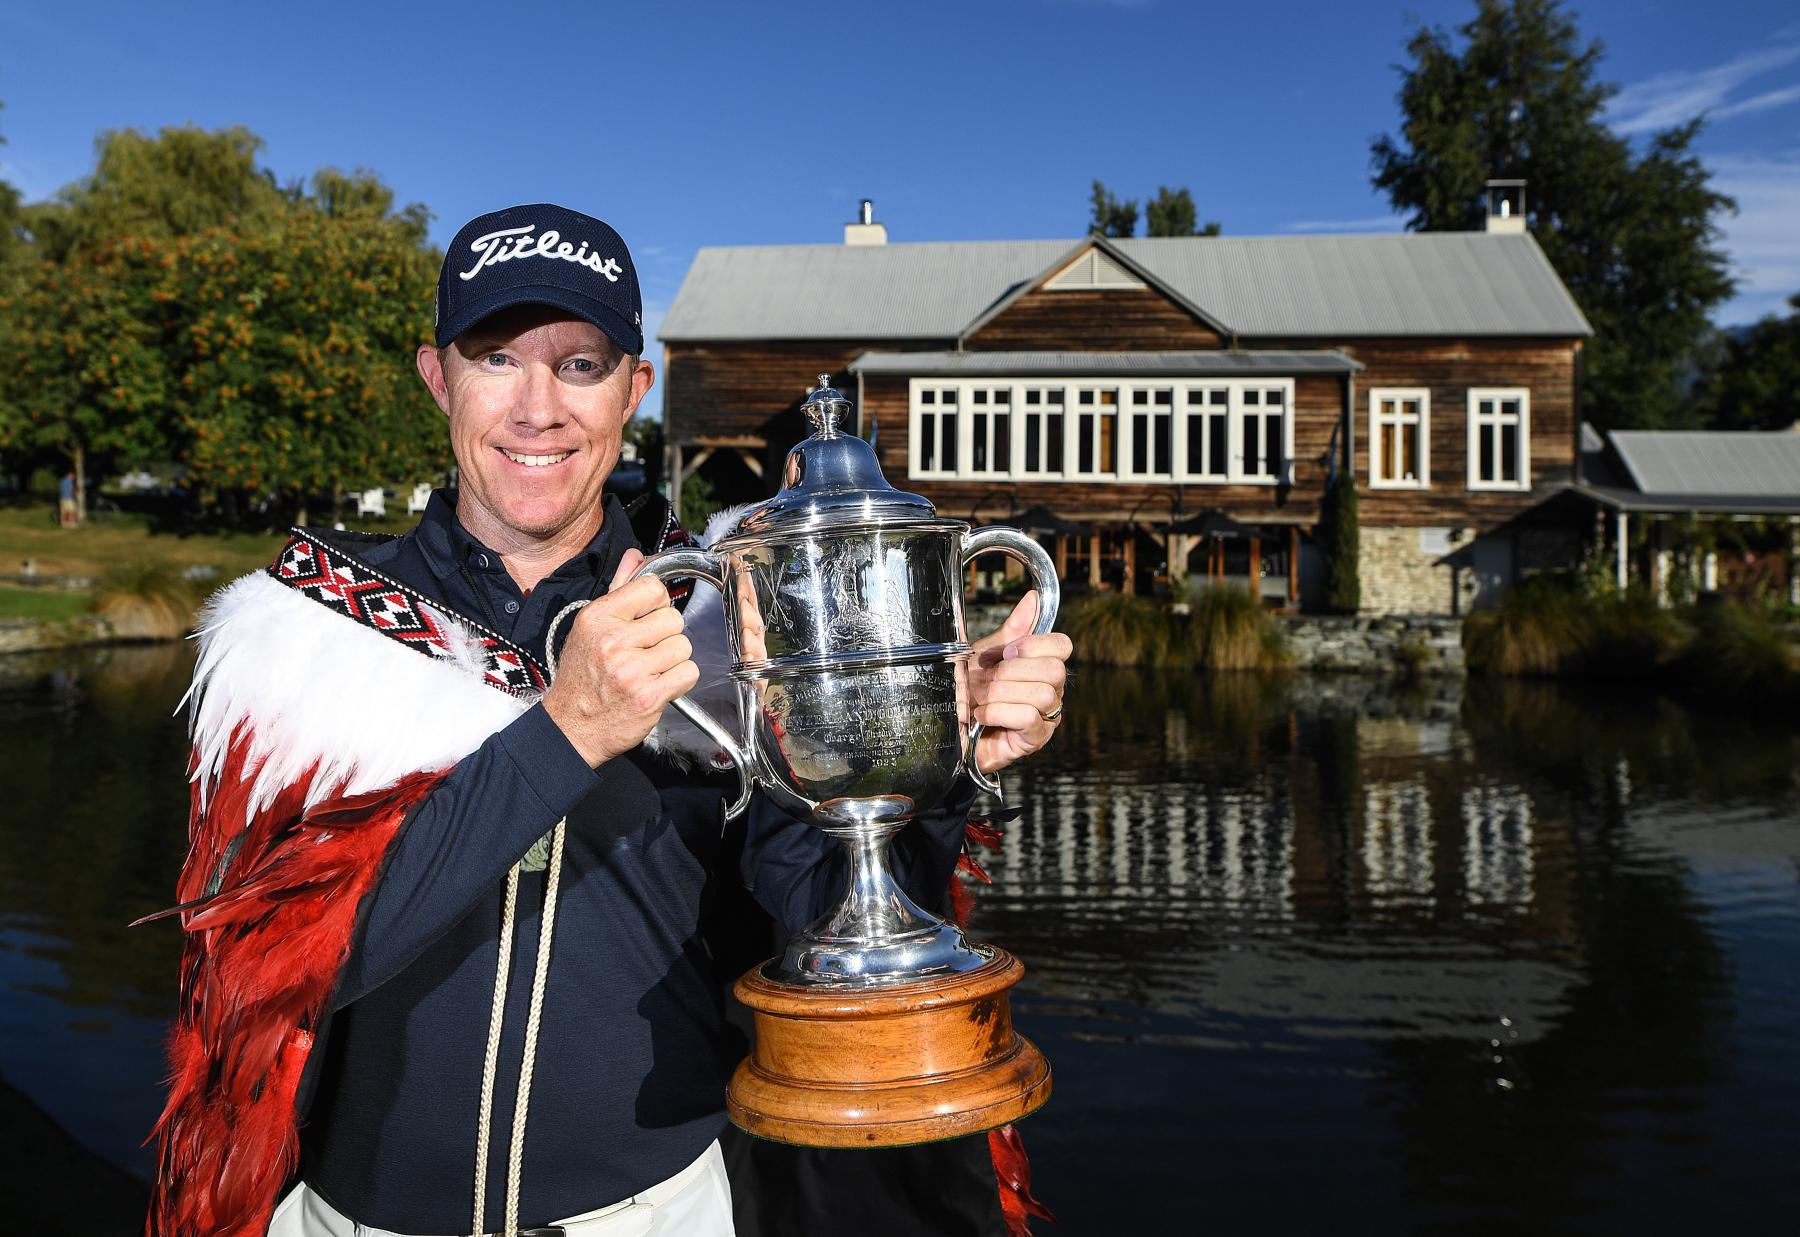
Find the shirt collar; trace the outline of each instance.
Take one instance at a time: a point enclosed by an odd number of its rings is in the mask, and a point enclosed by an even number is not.
[[[505,567],[500,555],[469,534],[457,518],[451,490],[434,490],[418,525],[418,544],[433,574],[441,579],[457,574],[465,565],[472,571],[505,574]],[[627,550],[638,544],[621,501],[610,492],[603,497],[603,525],[581,552],[558,567],[545,581],[572,582],[597,581],[601,588],[608,584]]]

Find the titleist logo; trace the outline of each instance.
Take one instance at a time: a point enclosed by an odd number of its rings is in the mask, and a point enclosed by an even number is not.
[[[554,228],[534,237],[535,223],[484,234],[469,242],[471,251],[478,255],[474,267],[459,273],[462,280],[470,280],[487,267],[516,259],[535,257],[554,258],[582,265],[613,282],[617,282],[623,269],[613,257],[602,259],[598,251],[590,252],[585,240],[578,246],[562,239]]]

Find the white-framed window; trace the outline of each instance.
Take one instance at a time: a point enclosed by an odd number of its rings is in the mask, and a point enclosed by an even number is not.
[[[915,475],[954,477],[958,471],[959,422],[958,405],[960,390],[956,385],[915,385],[913,393],[913,438],[911,453]]]
[[[1118,391],[1116,387],[1087,385],[1076,389],[1077,412],[1074,421],[1074,456],[1076,474],[1085,477],[1113,477],[1117,475],[1117,429]]]
[[[1226,383],[1187,387],[1183,391],[1183,413],[1181,426],[1183,471],[1186,478],[1205,481],[1227,481],[1231,471],[1230,437],[1231,389]]]
[[[969,387],[966,407],[969,439],[966,456],[968,473],[985,476],[1008,476],[1011,472],[1012,419],[1011,414],[1012,387],[1008,385],[980,385]]]
[[[1128,403],[1125,472],[1136,477],[1170,477],[1172,468],[1173,408],[1173,387],[1135,387],[1129,391]]]
[[[1429,446],[1430,392],[1423,388],[1376,388],[1369,391],[1369,481],[1372,488],[1430,488]]]
[[[1524,388],[1471,388],[1468,392],[1468,488],[1479,490],[1528,490],[1531,485],[1529,450],[1529,391]]]
[[[1059,386],[1028,385],[1023,388],[1020,414],[1022,419],[1020,453],[1016,461],[1016,473],[1029,477],[1055,478],[1064,473],[1066,419],[1065,390]]]
[[[1285,478],[1291,448],[1288,432],[1291,422],[1287,414],[1292,384],[1240,384],[1236,391],[1238,433],[1236,447],[1238,467],[1237,480],[1276,482]]]
[[[1129,380],[1069,379],[912,380],[912,475],[920,478],[1118,481],[1168,480],[1205,484],[1281,484],[1292,480],[1294,380],[1290,379],[1159,379]]]

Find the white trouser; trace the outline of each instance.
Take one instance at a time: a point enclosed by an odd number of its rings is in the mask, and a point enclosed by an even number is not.
[[[565,1219],[554,1224],[573,1237],[734,1237],[729,1188],[719,1144],[715,1141],[696,1161],[672,1177],[618,1203]],[[358,1224],[336,1210],[302,1182],[282,1200],[275,1212],[267,1237],[405,1237],[388,1230]]]

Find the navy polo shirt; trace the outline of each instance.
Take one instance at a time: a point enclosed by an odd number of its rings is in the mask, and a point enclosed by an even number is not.
[[[843,890],[844,874],[836,843],[756,795],[744,821],[723,831],[723,806],[734,781],[684,772],[641,749],[590,768],[540,706],[534,706],[468,756],[411,816],[392,845],[340,982],[302,1129],[302,1176],[341,1212],[364,1224],[406,1233],[456,1233],[469,1229],[482,1069],[497,970],[504,877],[514,863],[562,817],[568,820],[553,943],[523,1152],[521,1222],[530,1227],[619,1201],[675,1173],[703,1152],[724,1126],[723,1089],[746,1044],[724,1019],[724,993],[742,962],[730,956],[769,929],[744,917],[745,890],[788,932],[811,922]],[[440,492],[413,533],[354,552],[395,579],[492,628],[540,657],[550,620],[570,601],[602,595],[634,538],[625,510],[609,496],[602,529],[586,549],[524,595],[494,552],[469,536]],[[545,872],[520,878],[488,1166],[486,1232],[501,1227],[509,1138],[543,906]],[[929,904],[947,887],[961,844],[964,801],[905,830],[894,842],[895,870],[910,891]],[[394,701],[396,724],[405,725],[405,701]]]

